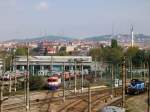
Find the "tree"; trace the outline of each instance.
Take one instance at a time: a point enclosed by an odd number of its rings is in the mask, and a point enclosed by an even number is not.
[[[97,61],[101,61],[100,60],[102,56],[102,53],[101,48],[92,48],[91,50],[90,48],[89,55],[90,56],[92,56],[92,59],[95,60],[96,58]]]
[[[57,55],[62,56],[66,56],[70,54],[66,52],[66,48],[67,47],[63,46],[59,49],[59,51]]]
[[[117,40],[113,39],[111,41],[111,47],[109,46],[103,48],[102,50],[103,56],[103,60],[106,61],[113,63],[114,65],[120,63],[124,55],[123,53],[123,49],[119,46],[118,45]]]
[[[125,53],[126,57],[131,58],[133,58],[139,50],[139,48],[137,47],[129,47],[126,51]]]
[[[18,48],[16,49],[16,53],[14,54],[18,55],[23,56],[27,55],[27,48],[25,48],[21,47],[23,48]]]
[[[139,66],[145,61],[145,51],[143,50],[138,50],[136,54],[132,59],[133,64],[138,67]]]
[[[136,64],[134,63],[135,61],[133,63],[133,60],[137,54],[138,51],[139,53],[139,48],[137,47],[130,47],[126,50],[125,55],[127,59],[129,64],[130,63],[131,64],[131,61],[134,66]],[[132,65],[130,65],[130,66],[131,66]]]
[[[46,82],[42,76],[30,76],[30,81],[29,79],[30,86],[30,90],[40,90],[44,88],[46,84]]]
[[[109,63],[118,64],[121,62],[124,55],[123,53],[123,49],[120,47],[113,48],[111,47],[107,47],[103,48],[103,59],[104,61],[108,61]]]
[[[117,40],[113,39],[111,41],[111,47],[113,48],[117,48],[118,46]]]
[[[66,48],[67,47],[63,46],[59,49],[59,52],[66,52]]]

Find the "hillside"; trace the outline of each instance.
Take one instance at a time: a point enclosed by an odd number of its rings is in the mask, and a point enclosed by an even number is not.
[[[60,40],[72,40],[72,38],[68,37],[60,36],[51,35],[47,36],[44,36],[31,38],[25,39],[18,39],[8,40],[10,41],[19,42],[23,42],[34,41],[38,41],[47,40],[51,41]]]

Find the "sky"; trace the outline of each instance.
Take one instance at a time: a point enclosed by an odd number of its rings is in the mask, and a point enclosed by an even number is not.
[[[128,34],[130,31],[130,26],[133,25],[135,33],[142,33],[150,35],[150,0],[0,0],[0,40],[8,40],[13,39],[30,38],[39,36],[50,35],[55,35],[66,36],[74,38],[81,38],[99,35],[124,33]]]

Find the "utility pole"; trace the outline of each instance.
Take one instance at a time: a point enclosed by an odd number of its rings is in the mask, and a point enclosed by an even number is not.
[[[81,73],[82,77],[81,75],[82,81],[81,79],[82,86],[81,84],[82,88],[81,86],[81,91],[83,94],[83,79],[84,81],[83,76],[83,62],[82,61],[84,60],[81,60]]]
[[[14,52],[14,62],[15,66],[14,64],[15,68],[14,66],[15,70],[15,84],[14,91],[16,92],[17,79],[16,74],[16,68],[17,70],[16,63],[16,58],[15,54],[16,50],[14,48],[13,54]]]
[[[131,75],[130,73],[131,77],[131,81],[133,78],[132,70],[133,68],[132,63],[132,59],[131,57],[130,64],[131,64],[130,67],[130,71]]]
[[[3,112],[3,105],[2,107],[3,99],[3,78],[2,76],[2,80],[0,84],[0,112]]]
[[[2,79],[0,85],[0,112],[3,112],[3,104],[2,106],[3,100],[3,95],[4,85],[3,81],[4,83],[4,78],[3,78],[5,71],[5,59],[3,59],[3,66],[2,75]]]
[[[88,112],[91,112],[91,88],[89,83],[88,94]]]
[[[149,77],[148,80],[148,99],[147,97],[148,100],[148,104],[147,102],[148,105],[147,106],[148,112],[150,112],[150,55],[148,61],[149,72],[148,77]]]
[[[113,99],[114,96],[114,66],[112,62],[112,66],[111,77],[111,93]]]
[[[29,44],[28,42],[27,49],[27,68],[26,81],[26,112],[29,112],[30,110],[30,103],[29,105],[30,101],[28,100],[30,100],[29,87]]]
[[[74,90],[75,95],[76,93],[76,78],[77,80],[76,73],[76,59],[74,59],[74,87],[75,85]]]
[[[96,56],[95,58],[95,62],[94,60],[95,64],[95,73],[94,71],[95,75],[95,80],[94,80],[96,83],[97,71],[97,67]]]
[[[9,81],[9,95],[11,95],[11,92],[12,88],[11,87],[12,83],[11,79],[12,69],[12,61],[13,63],[12,58],[11,56],[10,64],[10,68]]]
[[[63,63],[63,102],[65,102],[65,63]]]
[[[53,55],[51,55],[51,75],[53,75]]]
[[[125,73],[125,58],[123,59],[122,68],[122,107],[125,108],[125,102],[126,104],[125,99],[125,91],[126,87],[125,89],[126,84],[125,79],[126,81],[125,76],[126,78]]]
[[[71,83],[71,65],[72,67],[70,60],[69,62],[69,82],[68,86],[70,89]]]

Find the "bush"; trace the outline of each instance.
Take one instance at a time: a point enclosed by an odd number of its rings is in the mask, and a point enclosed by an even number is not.
[[[44,89],[46,85],[46,80],[45,82],[44,77],[38,76],[31,76],[30,79],[29,83],[30,81],[30,90],[39,90]]]

